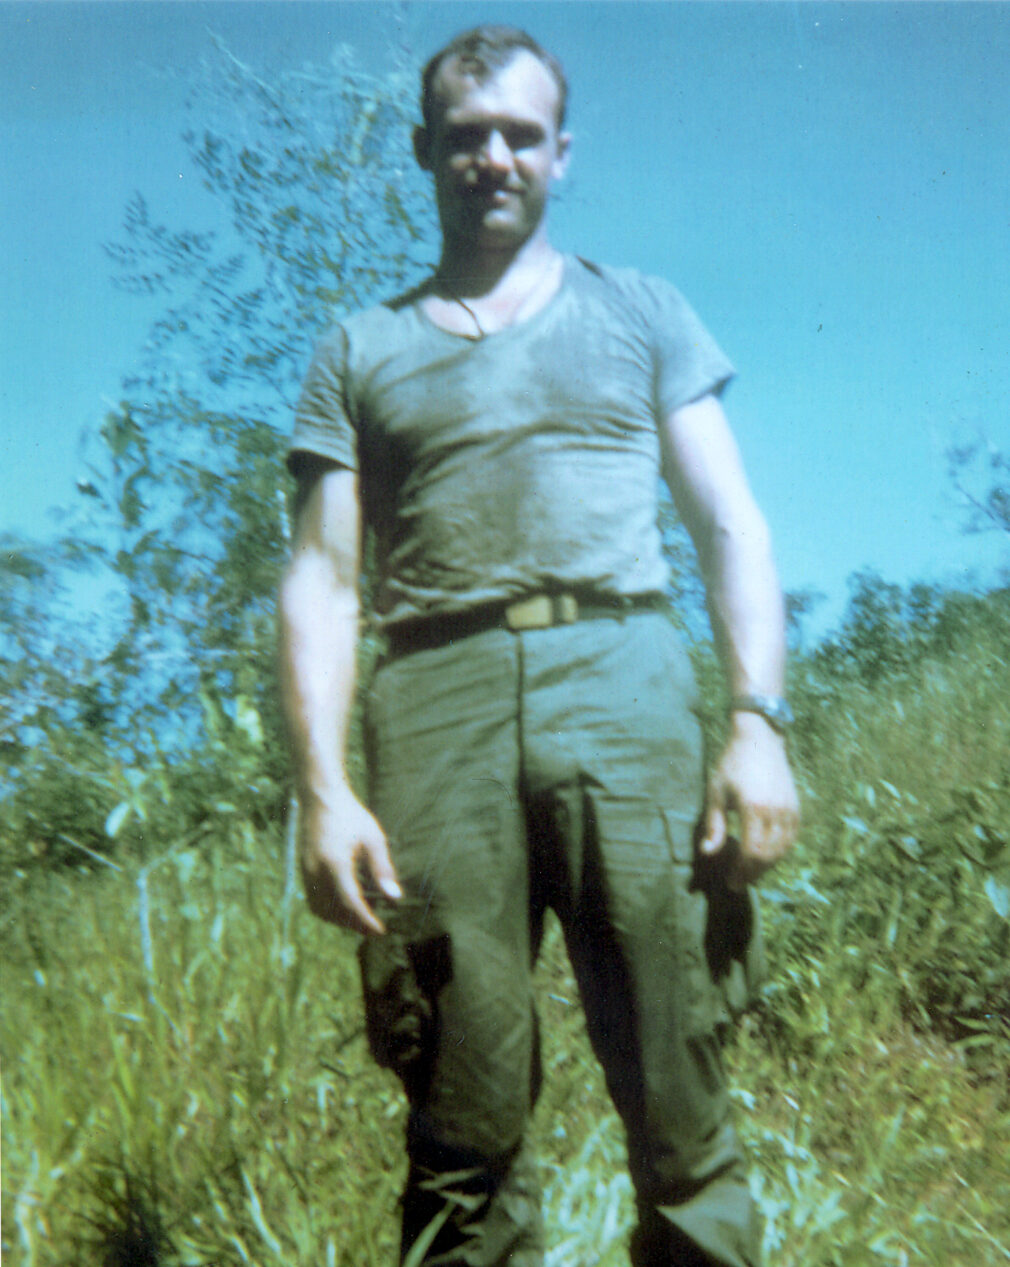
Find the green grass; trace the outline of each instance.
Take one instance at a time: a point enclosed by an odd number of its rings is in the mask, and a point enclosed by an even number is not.
[[[311,921],[299,902],[286,937],[283,886],[249,843],[222,868],[184,854],[149,876],[154,977],[145,972],[135,878],[123,874],[22,881],[4,933],[21,935],[22,954],[8,956],[5,1020],[5,1260],[28,1265],[140,1261],[104,1258],[126,1221],[126,1182],[161,1214],[166,1264],[387,1264],[393,1261],[403,1104],[393,1081],[370,1064],[358,1019],[358,986],[348,939]],[[742,1131],[759,1164],[758,1188],[771,1260],[780,1264],[1001,1263],[1010,1261],[1010,1219],[1002,1195],[1010,1188],[1010,1130],[1004,1086],[973,1075],[959,1050],[904,1023],[879,990],[874,1013],[838,979],[810,976],[805,1010],[784,993],[774,1025],[751,1018],[729,1051]],[[535,1122],[544,1169],[552,1267],[620,1264],[633,1210],[619,1132],[585,1041],[572,983],[556,933],[549,939],[542,974],[547,1085]]]
[[[214,866],[188,852],[171,859],[148,876],[151,964],[145,967],[139,895],[134,876],[46,877],[28,904],[15,901],[7,918],[24,937],[24,954],[8,958],[5,1106],[7,1188],[5,1242],[27,1263],[100,1262],[101,1233],[88,1225],[88,1216],[102,1217],[126,1179],[157,1198],[174,1263],[326,1262],[327,1242],[356,1250],[333,1261],[386,1262],[392,1234],[371,1211],[394,1201],[398,1160],[395,1136],[403,1111],[394,1088],[367,1062],[357,1014],[354,962],[341,935],[323,928],[299,910],[289,924],[279,873],[254,852],[279,843],[259,838],[239,852],[233,839],[227,864]],[[41,912],[50,921],[45,939],[38,934]]]
[[[404,1106],[394,1079],[372,1066],[363,1036],[353,939],[312,920],[285,877],[283,838],[232,815],[196,844],[165,848],[160,860],[75,871],[40,866],[8,875],[0,926],[4,968],[3,1053],[3,1261],[17,1267],[255,1264],[259,1267],[386,1267],[395,1260],[397,1194],[402,1181]],[[764,1216],[768,1262],[776,1267],[872,1267],[877,1264],[993,1267],[1010,1263],[1010,1105],[1007,1082],[1007,921],[997,909],[1010,801],[1003,765],[1010,746],[1010,675],[995,640],[918,667],[914,679],[846,691],[842,710],[810,692],[796,739],[807,813],[802,845],[764,887],[773,979],[764,1002],[740,1027],[727,1052],[741,1131],[755,1159],[754,1187]],[[545,1184],[551,1267],[619,1267],[633,1213],[620,1133],[588,1047],[559,933],[551,927],[540,971],[546,1087],[533,1124]]]

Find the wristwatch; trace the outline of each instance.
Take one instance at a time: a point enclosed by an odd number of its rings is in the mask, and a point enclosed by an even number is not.
[[[786,730],[794,721],[794,716],[786,699],[782,697],[758,694],[746,694],[732,697],[729,707],[730,712],[741,711],[757,713],[779,734],[784,734]]]

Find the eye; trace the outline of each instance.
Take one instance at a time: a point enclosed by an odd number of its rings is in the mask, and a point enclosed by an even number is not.
[[[447,128],[444,135],[445,144],[451,152],[471,151],[478,149],[484,142],[486,134],[482,128],[471,125],[460,125]]]
[[[510,126],[505,131],[505,138],[509,148],[515,151],[534,148],[544,141],[544,132],[540,127],[528,124]]]

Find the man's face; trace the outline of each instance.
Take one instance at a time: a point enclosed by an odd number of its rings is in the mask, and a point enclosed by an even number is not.
[[[565,171],[570,137],[558,128],[559,89],[552,76],[536,57],[522,49],[504,66],[481,82],[461,69],[454,58],[440,68],[434,84],[439,111],[430,131],[419,131],[414,140],[421,165],[432,172],[443,236],[456,244],[503,250],[516,249],[529,239],[543,221],[550,187]]]

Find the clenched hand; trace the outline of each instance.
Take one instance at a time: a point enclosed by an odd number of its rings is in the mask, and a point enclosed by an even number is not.
[[[727,871],[727,885],[737,892],[756,880],[790,851],[799,829],[798,796],[786,756],[784,742],[764,720],[752,713],[735,713],[730,737],[708,780],[700,846],[702,855],[712,856],[729,847],[734,847]],[[738,836],[730,836],[730,815],[734,815],[740,828]]]

